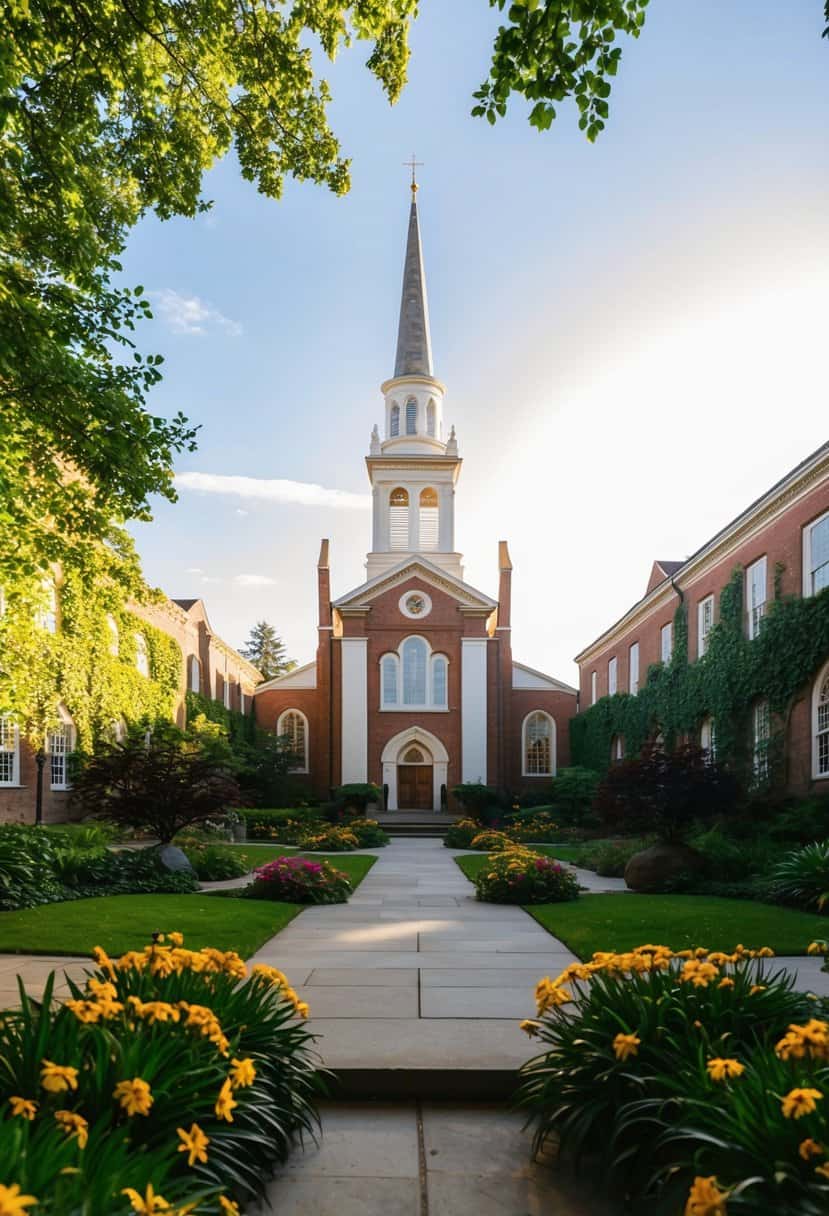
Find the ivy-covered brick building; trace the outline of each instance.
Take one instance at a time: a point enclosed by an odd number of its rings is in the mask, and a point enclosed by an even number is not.
[[[818,449],[684,561],[655,560],[642,599],[579,653],[580,712],[571,725],[574,761],[600,770],[627,755],[634,755],[647,740],[695,742],[738,771],[749,787],[801,794],[829,791],[829,442]]]
[[[184,727],[188,693],[220,702],[226,709],[253,714],[253,691],[262,678],[258,670],[214,632],[201,599],[173,600],[151,593],[141,602],[125,598],[122,588],[102,570],[96,578],[56,565],[47,576],[21,576],[0,590],[0,822],[34,822],[36,814],[37,754],[42,755],[42,821],[55,823],[68,818],[71,752],[91,750],[101,737],[120,737],[130,723],[167,717]]]

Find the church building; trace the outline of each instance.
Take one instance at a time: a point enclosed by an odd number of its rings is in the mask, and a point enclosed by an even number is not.
[[[455,503],[462,462],[454,427],[446,431],[443,414],[445,385],[434,375],[424,267],[416,201],[417,186],[413,182],[394,375],[380,386],[385,406],[383,438],[375,425],[366,462],[373,500],[371,549],[361,585],[332,601],[330,587],[329,541],[323,539],[318,562],[318,642],[315,661],[256,687],[255,712],[259,725],[293,741],[297,774],[307,781],[310,795],[324,799],[340,784],[371,782],[383,787],[387,810],[438,810],[452,803],[451,790],[456,784],[480,781],[508,794],[544,789],[569,757],[568,722],[576,713],[577,690],[512,658],[510,611],[512,568],[506,541],[498,544],[499,583],[497,600],[465,582],[461,555],[455,548]]]

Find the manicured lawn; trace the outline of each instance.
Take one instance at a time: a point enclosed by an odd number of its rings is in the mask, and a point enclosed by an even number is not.
[[[287,925],[303,908],[299,904],[221,898],[209,895],[154,894],[109,896],[52,904],[0,914],[0,952],[18,953],[86,955],[98,944],[113,955],[144,947],[150,941],[152,932],[178,930],[184,934],[186,947],[197,949],[206,946],[234,950],[248,958],[267,940]]]
[[[645,943],[664,944],[675,950],[700,946],[715,950],[729,951],[739,943],[749,948],[771,947],[778,955],[805,955],[808,944],[817,937],[825,937],[829,928],[829,918],[753,901],[690,895],[658,895],[592,894],[582,896],[572,903],[538,905],[525,909],[583,960],[587,959],[596,951],[609,950],[624,951]]]
[[[360,882],[376,860],[376,856],[357,853],[318,853],[302,852],[301,856],[316,860],[324,859],[329,862],[337,869],[347,874],[354,884]],[[225,851],[244,855],[250,862],[251,869],[259,867],[280,856],[293,856],[300,852],[295,847],[265,844],[225,845]]]

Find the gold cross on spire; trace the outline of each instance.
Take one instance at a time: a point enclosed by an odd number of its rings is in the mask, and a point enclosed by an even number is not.
[[[417,162],[413,152],[411,161],[403,162],[405,166],[411,169],[412,178],[411,181],[411,188],[413,201],[419,187],[416,181],[416,167],[422,167],[423,162]]]

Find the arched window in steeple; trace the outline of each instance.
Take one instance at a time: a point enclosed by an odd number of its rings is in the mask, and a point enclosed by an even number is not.
[[[398,487],[391,492],[390,498],[389,521],[390,550],[407,550],[409,543],[409,498],[408,491],[402,487]]]
[[[421,491],[419,501],[419,549],[423,551],[437,551],[439,544],[439,503],[437,491],[432,488],[426,488]]]
[[[405,416],[406,422],[406,435],[415,435],[417,432],[417,402],[415,398],[411,397],[406,401],[406,412]]]
[[[427,435],[431,437],[436,437],[436,409],[434,401],[431,398],[427,407],[426,419],[427,423]]]
[[[389,433],[390,437],[397,437],[400,433],[400,408],[398,403],[394,402],[391,407],[390,414],[390,424]]]

